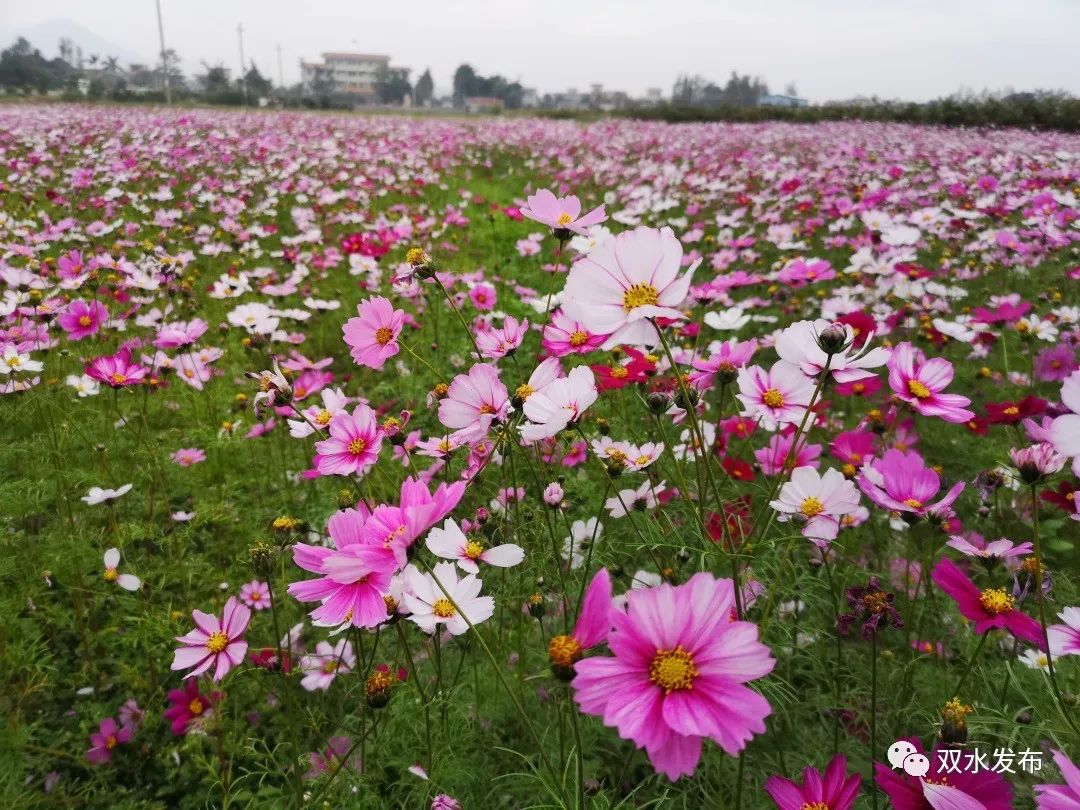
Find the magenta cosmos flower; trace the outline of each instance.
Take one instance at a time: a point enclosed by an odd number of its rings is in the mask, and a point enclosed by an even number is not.
[[[102,720],[99,726],[99,731],[90,734],[91,747],[86,751],[86,759],[95,764],[103,764],[110,761],[114,749],[117,745],[129,742],[133,735],[133,729],[129,726],[119,727],[115,719],[110,717]]]
[[[763,427],[772,430],[783,424],[798,424],[804,416],[814,390],[812,382],[794,365],[779,360],[768,372],[759,365],[740,369],[737,376],[739,392],[737,396],[744,406],[743,415],[753,419],[760,419]]]
[[[583,598],[579,615],[572,632],[554,636],[549,642],[548,649],[549,661],[555,675],[563,680],[568,681],[574,677],[575,666],[581,659],[585,651],[603,642],[607,637],[614,623],[612,586],[609,572],[605,569],[600,569],[590,582]]]
[[[1065,780],[1065,784],[1043,784],[1035,785],[1036,803],[1038,810],[1075,810],[1080,807],[1080,769],[1063,752],[1055,750],[1053,754],[1054,761],[1060,769]]]
[[[188,679],[183,683],[183,688],[170,690],[167,695],[170,705],[163,713],[163,717],[170,722],[172,734],[176,736],[181,736],[195,723],[209,713],[214,705],[220,697],[220,693],[215,692],[210,695],[205,695],[201,693],[196,679]]]
[[[544,327],[541,342],[544,349],[553,357],[562,357],[572,354],[587,354],[599,348],[608,336],[603,334],[593,334],[581,323],[568,316],[560,309],[555,311],[549,324]]]
[[[404,310],[396,310],[387,298],[379,296],[360,302],[357,308],[358,316],[349,319],[342,327],[344,341],[350,348],[352,357],[357,364],[378,370],[382,368],[386,360],[398,354],[400,350],[397,340],[403,325],[405,314]]]
[[[184,636],[176,638],[183,645],[176,650],[171,670],[191,669],[184,678],[197,676],[214,668],[212,676],[215,681],[220,681],[232,667],[241,665],[249,645],[242,638],[250,622],[251,610],[231,596],[225,605],[221,619],[196,609],[192,613],[196,628]]]
[[[659,342],[659,335],[650,320],[658,318],[683,319],[683,313],[677,308],[686,298],[697,261],[680,277],[683,251],[681,243],[668,227],[661,229],[639,227],[600,244],[584,258],[576,262],[569,272],[563,295],[563,307],[567,316],[583,324],[592,333],[610,335],[601,346],[606,349],[617,345],[652,346]]]
[[[1063,623],[1048,627],[1047,633],[1051,655],[1055,658],[1067,655],[1080,655],[1080,607],[1067,607],[1057,615]]]
[[[492,420],[502,420],[506,417],[510,404],[507,389],[500,379],[498,372],[493,366],[485,364],[474,364],[467,374],[458,374],[449,386],[446,397],[441,400],[438,414],[441,424],[452,429],[459,429],[481,425],[485,431]]]
[[[974,631],[980,635],[991,629],[1006,629],[1016,637],[1032,644],[1045,652],[1047,647],[1043,632],[1039,622],[1016,609],[1014,597],[1001,588],[991,588],[980,591],[970,579],[949,559],[941,559],[932,572],[933,582],[955,601],[962,615],[974,623]]]
[[[1012,810],[1012,786],[998,773],[991,769],[973,770],[953,767],[945,755],[939,755],[940,747],[936,745],[929,757],[929,770],[924,777],[910,776],[901,771],[895,771],[886,764],[874,763],[877,783],[888,796],[895,810]],[[925,755],[925,749],[917,738],[907,740],[915,747],[917,753]]]
[[[381,447],[382,437],[375,412],[365,404],[358,404],[351,414],[344,412],[336,414],[329,423],[329,438],[315,444],[316,455],[316,468],[320,475],[339,475],[362,474],[376,463]]]
[[[707,573],[699,573],[677,588],[665,583],[653,588],[633,589],[627,595],[627,612],[612,611],[613,628],[607,639],[613,657],[590,657],[577,662],[574,681],[575,699],[583,712],[602,717],[605,725],[616,728],[620,736],[645,749],[654,767],[673,781],[694,771],[699,761],[703,739],[710,738],[731,756],[737,755],[754,735],[765,732],[764,720],[772,711],[766,699],[743,684],[767,675],[776,664],[767,647],[758,641],[758,629],[753,623],[731,620],[734,592],[731,579],[717,579]]]
[[[780,810],[803,810],[808,807],[817,810],[849,810],[854,804],[859,791],[860,779],[858,774],[847,775],[847,764],[845,754],[837,754],[830,762],[823,774],[809,766],[804,769],[802,785],[780,776],[772,776],[764,783],[764,788]]]
[[[108,310],[100,301],[93,301],[89,302],[79,299],[72,302],[63,313],[58,316],[58,321],[70,340],[77,341],[96,333],[108,319]]]
[[[297,543],[293,548],[293,560],[300,568],[321,575],[316,579],[294,582],[288,586],[288,593],[302,602],[318,601],[323,603],[311,613],[312,620],[322,626],[336,626],[348,622],[357,627],[374,627],[387,619],[387,610],[383,595],[389,589],[391,577],[398,567],[396,552],[383,537],[373,536],[367,524],[372,517],[365,511],[346,509],[336,513],[327,521],[327,531],[334,544],[334,548]]]
[[[199,448],[181,448],[170,455],[170,459],[175,463],[184,467],[188,467],[206,460],[205,452]]]
[[[606,221],[607,217],[603,204],[581,216],[581,203],[577,196],[557,197],[549,190],[542,189],[527,198],[526,203],[519,211],[526,217],[541,223],[557,231],[561,230],[584,233],[592,226]]]
[[[953,364],[942,358],[926,359],[922,352],[915,349],[909,342],[903,342],[893,350],[888,361],[889,383],[896,397],[909,404],[922,415],[935,416],[952,423],[967,423],[975,417],[974,412],[966,409],[970,402],[968,398],[959,395],[942,393],[952,380],[954,375]]]
[[[964,482],[958,482],[936,503],[929,502],[937,495],[941,485],[940,478],[934,470],[926,467],[921,456],[914,451],[906,453],[895,449],[889,449],[880,460],[875,459],[863,466],[856,479],[860,489],[877,505],[888,510],[922,517],[929,514],[947,516],[951,511],[951,507],[965,486]]]
[[[690,383],[699,390],[706,391],[714,385],[716,377],[720,376],[721,382],[725,384],[732,382],[736,379],[738,369],[743,368],[757,350],[757,339],[741,342],[732,337],[729,341],[720,344],[716,351],[707,358],[694,360],[692,364],[695,371],[690,373]]]
[[[138,384],[148,375],[149,369],[131,362],[131,352],[129,348],[122,348],[117,354],[95,357],[85,368],[85,373],[92,378],[105,383],[111,387],[118,388]]]

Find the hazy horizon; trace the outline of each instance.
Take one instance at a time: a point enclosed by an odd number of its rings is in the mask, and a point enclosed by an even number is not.
[[[859,0],[766,0],[757,3],[685,0],[662,10],[642,0],[598,0],[589,5],[561,0],[499,4],[470,0],[447,4],[426,0],[347,7],[319,0],[301,6],[276,0],[222,2],[161,0],[167,46],[179,52],[188,76],[201,71],[201,62],[222,63],[235,74],[239,61],[236,24],[244,23],[244,56],[277,84],[279,43],[285,84],[299,81],[299,60],[317,60],[323,51],[354,51],[389,54],[394,65],[411,68],[413,81],[428,67],[440,93],[449,91],[452,73],[464,61],[484,75],[498,73],[542,93],[587,88],[594,83],[640,96],[652,86],[669,95],[677,74],[698,74],[723,83],[732,70],[763,77],[775,93],[794,81],[800,94],[812,101],[868,96],[922,101],[962,90],[1058,89],[1080,94],[1073,36],[1080,27],[1080,3],[1063,0],[1031,0],[1023,4],[1001,0],[967,0],[864,3]],[[90,4],[76,0],[45,0],[0,8],[0,32],[4,48],[18,35],[38,30],[38,40],[67,21],[86,28],[116,55],[153,62],[159,51],[155,0],[119,0]],[[56,54],[57,42],[31,40],[48,55]]]

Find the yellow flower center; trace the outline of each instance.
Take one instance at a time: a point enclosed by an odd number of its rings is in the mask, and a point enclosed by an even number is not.
[[[845,476],[850,478],[856,475],[857,469],[854,464],[847,463],[842,466],[842,471]]]
[[[336,672],[338,668],[339,664],[336,660],[329,660],[324,662],[322,666],[322,672],[325,674],[332,674]]]
[[[694,665],[692,656],[679,645],[673,649],[669,650],[658,650],[650,663],[649,672],[650,680],[668,694],[674,691],[692,690],[694,679],[700,674]]]
[[[360,438],[355,438],[349,442],[347,448],[349,453],[353,455],[360,455],[366,450],[366,441]]]
[[[485,403],[479,409],[479,414],[496,414],[496,409],[489,404]]]
[[[393,338],[393,334],[391,329],[385,326],[377,329],[375,333],[375,340],[381,345],[387,345]]]
[[[83,327],[87,327],[91,325],[92,319],[88,315],[84,315],[78,318],[78,324]]]
[[[628,455],[622,450],[616,447],[607,448],[606,454],[608,458],[619,463],[626,464],[628,460]]]
[[[557,225],[561,227],[564,227],[573,221],[571,216],[567,212],[562,212],[556,221]]]
[[[392,615],[396,613],[398,605],[397,600],[392,596],[387,594],[383,597],[387,612],[388,615]]]
[[[1018,407],[1014,405],[1006,407],[1003,411],[1003,414],[1010,416],[1014,416],[1018,415],[1020,411]]]
[[[762,400],[767,407],[774,408],[779,408],[783,406],[785,401],[782,393],[778,390],[774,388],[768,388],[762,395]]]
[[[321,409],[316,415],[314,421],[321,426],[325,426],[332,420],[332,414],[326,409]]]
[[[523,383],[516,388],[515,395],[517,398],[523,401],[536,391],[536,390],[526,383]]]
[[[438,450],[443,453],[450,453],[454,449],[452,444],[449,440],[444,438],[439,442],[438,446]]]
[[[120,384],[124,382],[126,378],[123,374],[117,372],[111,375],[112,382],[116,384]]]
[[[228,645],[228,638],[226,634],[219,630],[210,635],[206,643],[206,647],[210,652],[215,654],[220,653],[225,650]]]
[[[440,598],[433,603],[432,610],[435,616],[445,619],[453,617],[456,612],[453,605],[449,599],[445,598]]]
[[[7,364],[12,368],[17,368],[21,366],[21,361],[18,356],[14,356],[7,360]]]
[[[105,745],[106,749],[110,750],[114,748],[118,743],[117,737],[110,735],[106,738]]]
[[[639,466],[643,466],[647,464],[652,460],[650,456],[644,455],[640,455],[636,458],[635,463]]]
[[[582,657],[582,649],[580,643],[570,635],[557,635],[549,641],[548,649],[549,661],[556,666],[570,667]]]
[[[574,347],[579,347],[587,342],[589,335],[585,332],[580,330],[576,330],[569,335],[569,344]]]
[[[909,392],[915,397],[919,399],[925,399],[931,396],[930,390],[921,382],[917,380],[908,380],[908,386]]]
[[[914,509],[919,509],[923,506],[922,502],[918,500],[913,498],[908,498],[903,503],[908,506]]]
[[[629,373],[627,369],[621,366],[616,366],[611,369],[610,374],[611,377],[617,379],[622,379],[627,377]]]
[[[406,254],[406,262],[411,265],[415,266],[425,263],[426,255],[422,248],[414,247],[408,250]]]
[[[107,568],[104,573],[104,578],[107,582],[111,582],[116,581],[118,577],[118,571],[114,568]]]
[[[800,810],[830,810],[829,805],[825,802],[808,802],[803,804]]]
[[[652,284],[639,283],[631,286],[624,291],[623,302],[623,308],[627,313],[639,307],[654,305],[658,304],[659,291]]]
[[[469,540],[466,544],[464,551],[466,557],[471,560],[478,560],[485,550],[482,544],[474,540]]]
[[[190,701],[188,708],[191,715],[200,715],[205,710],[202,702],[199,698],[195,698]]]
[[[1002,588],[996,589],[987,589],[982,592],[979,598],[982,606],[987,612],[993,615],[998,615],[1010,612],[1014,609],[1015,599]]]
[[[866,607],[871,613],[878,614],[885,612],[888,606],[888,601],[887,594],[883,592],[875,592],[867,594],[863,597],[863,602]]]
[[[822,513],[825,508],[820,499],[812,496],[805,498],[800,507],[801,513],[808,518],[812,518]]]

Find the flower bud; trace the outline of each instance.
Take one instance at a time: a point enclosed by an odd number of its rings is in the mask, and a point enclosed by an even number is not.
[[[546,614],[546,606],[542,594],[537,592],[529,597],[527,601],[527,608],[529,613],[533,618],[540,619]]]
[[[656,415],[660,415],[667,411],[671,402],[671,398],[668,394],[659,391],[655,391],[648,394],[646,398],[646,402],[651,412]]]
[[[830,356],[838,353],[844,350],[848,344],[848,336],[846,328],[842,324],[836,323],[832,323],[821,331],[817,336],[817,343],[820,349]]]
[[[275,547],[264,541],[260,540],[249,548],[249,557],[252,568],[255,573],[260,576],[268,576],[273,569],[276,553]]]
[[[674,396],[674,403],[680,408],[684,410],[691,410],[697,405],[700,399],[700,394],[695,388],[679,389]]]

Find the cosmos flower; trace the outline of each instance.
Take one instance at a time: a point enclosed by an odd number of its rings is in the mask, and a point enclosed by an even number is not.
[[[114,355],[100,356],[92,360],[85,368],[85,373],[92,378],[108,385],[114,389],[134,385],[143,381],[151,371],[145,367],[131,362],[131,351],[127,348],[123,348]]]
[[[817,810],[851,810],[858,795],[860,786],[860,777],[858,773],[848,775],[846,757],[842,753],[834,756],[823,774],[808,765],[804,770],[802,785],[780,776],[772,776],[764,783],[764,789],[772,799],[779,810],[803,810],[808,807]]]
[[[738,370],[747,364],[757,349],[757,341],[753,339],[741,342],[734,338],[720,344],[706,359],[695,359],[692,363],[694,371],[690,373],[689,381],[697,390],[708,391],[719,377],[721,384],[728,384],[736,379]]]
[[[992,541],[986,541],[981,535],[971,532],[965,536],[953,535],[945,544],[967,556],[990,561],[1007,560],[1032,554],[1033,544],[1029,542],[1015,544],[1010,540],[1003,538]]]
[[[907,341],[894,348],[888,362],[890,387],[897,398],[909,404],[922,415],[936,417],[952,423],[966,423],[975,417],[974,412],[965,408],[971,403],[969,399],[960,395],[942,393],[955,376],[952,364],[943,358],[928,359]]]
[[[557,197],[548,189],[542,189],[527,198],[525,205],[520,208],[521,214],[528,218],[546,225],[556,232],[571,232],[586,235],[591,227],[607,220],[603,204],[581,216],[581,203],[577,196]]]
[[[887,510],[910,514],[917,517],[931,515],[946,516],[951,513],[951,507],[965,486],[963,481],[957,482],[938,502],[930,503],[941,487],[940,477],[934,470],[926,467],[921,456],[915,452],[905,453],[891,448],[879,459],[873,459],[865,464],[856,478],[856,482],[864,494],[877,505]]]
[[[184,680],[182,688],[169,690],[167,697],[170,704],[163,712],[164,719],[170,722],[172,734],[176,736],[181,736],[189,730],[194,723],[207,716],[220,697],[220,693],[215,692],[208,695],[201,693],[197,679],[192,678]]]
[[[103,324],[107,323],[109,315],[108,310],[101,302],[95,300],[88,302],[81,299],[77,299],[69,304],[66,310],[58,316],[57,321],[67,334],[68,340],[77,341],[97,333]]]
[[[475,339],[482,357],[490,359],[500,359],[513,353],[521,344],[529,328],[529,322],[526,318],[520,322],[512,316],[507,316],[500,327],[480,331],[475,334]]]
[[[1002,588],[980,590],[952,561],[942,558],[932,571],[932,581],[955,601],[962,615],[974,623],[974,631],[979,634],[998,628],[1007,630],[1017,638],[1032,644],[1041,650],[1046,651],[1046,642],[1039,622],[1016,609],[1016,600]]]
[[[845,598],[852,612],[838,616],[837,627],[841,633],[847,634],[852,624],[862,621],[862,634],[865,639],[870,639],[880,629],[887,627],[902,628],[904,624],[895,606],[895,594],[884,592],[880,587],[880,579],[871,576],[866,586],[845,588]]]
[[[170,459],[177,464],[184,467],[189,467],[206,460],[206,454],[201,448],[181,448],[170,455]]]
[[[129,726],[119,727],[115,719],[108,717],[100,722],[98,731],[91,733],[90,738],[91,747],[86,751],[86,759],[95,765],[109,762],[117,745],[129,743],[133,735],[133,729]]]
[[[1051,753],[1054,761],[1060,770],[1065,781],[1064,784],[1038,784],[1034,786],[1037,810],[1076,810],[1080,805],[1080,770],[1065,753],[1055,750]]]
[[[580,322],[567,316],[561,308],[552,314],[550,322],[543,327],[541,343],[546,352],[555,357],[564,357],[571,354],[588,354],[597,349],[606,341],[608,335],[592,333]]]
[[[342,639],[335,646],[324,640],[317,643],[315,653],[301,657],[300,666],[305,673],[301,681],[302,687],[308,691],[327,691],[338,675],[350,673],[357,662],[352,645],[349,641]]]
[[[1065,607],[1058,615],[1062,623],[1049,626],[1047,632],[1050,653],[1056,658],[1060,656],[1071,655],[1080,655],[1080,607]]]
[[[523,410],[530,423],[521,426],[521,436],[525,442],[530,443],[553,436],[579,420],[586,409],[596,401],[598,394],[592,370],[586,366],[577,366],[565,377],[557,378],[529,396],[524,402]]]
[[[351,414],[343,411],[335,415],[329,423],[329,438],[315,444],[317,459],[316,467],[320,475],[339,475],[362,474],[372,467],[377,461],[383,437],[373,410],[365,404],[358,404]]]
[[[743,403],[743,415],[753,419],[760,419],[763,428],[774,430],[782,424],[799,424],[805,415],[814,391],[813,382],[795,366],[780,360],[768,371],[757,365],[740,369],[737,377],[739,392],[736,397]]]
[[[610,335],[600,348],[610,348],[617,345],[651,346],[659,343],[659,337],[650,320],[658,318],[681,319],[685,317],[677,308],[686,297],[697,262],[681,275],[682,245],[669,228],[659,229],[640,227],[620,234],[613,239],[602,244],[572,266],[563,293],[563,307],[567,316],[585,325],[591,333]]]
[[[494,599],[490,596],[480,596],[482,581],[470,573],[459,580],[453,563],[437,563],[433,569],[433,573],[422,573],[410,564],[404,571],[405,583],[404,600],[411,614],[408,618],[426,633],[434,633],[440,624],[453,635],[460,635],[468,631],[470,623],[476,625],[485,621],[494,614]]]
[[[889,350],[882,347],[868,349],[868,342],[873,333],[866,336],[861,349],[854,349],[854,330],[848,325],[831,323],[823,318],[816,321],[798,321],[785,328],[776,339],[775,348],[781,360],[797,366],[806,376],[817,377],[828,365],[830,377],[839,383],[850,383],[875,376],[874,372],[870,370],[885,365],[890,355]],[[841,327],[844,331],[839,350],[830,355],[822,348],[819,338],[831,328]]]
[[[490,364],[474,364],[467,374],[458,374],[451,383],[446,395],[439,403],[438,420],[445,426],[452,429],[461,429],[479,425],[485,430],[492,420],[505,420],[510,404],[507,389],[500,379],[498,371]]]
[[[702,741],[709,737],[729,755],[735,757],[755,734],[765,733],[764,719],[772,712],[767,700],[743,684],[769,674],[776,662],[759,639],[756,624],[730,619],[735,593],[730,579],[717,579],[706,573],[699,573],[677,588],[665,583],[657,587],[631,590],[627,596],[627,610],[610,612],[613,628],[606,638],[612,655],[583,658],[575,664],[574,699],[584,713],[601,717],[605,725],[616,728],[620,736],[644,748],[655,769],[673,781],[694,772],[700,758]]]
[[[89,505],[95,505],[117,499],[130,491],[133,485],[129,483],[115,489],[105,489],[95,486],[90,488],[87,494],[80,499]]]
[[[402,328],[405,316],[405,311],[395,309],[388,299],[380,295],[360,302],[357,308],[358,316],[348,319],[342,329],[344,342],[350,347],[350,354],[357,364],[378,370],[383,368],[386,361],[399,353],[400,349],[397,340]]]
[[[573,678],[576,664],[587,650],[605,641],[614,623],[611,579],[607,569],[600,569],[593,577],[584,593],[578,618],[571,633],[557,635],[551,638],[548,645],[549,664],[558,678],[568,681]]]
[[[924,777],[916,777],[893,769],[886,763],[873,763],[878,786],[887,794],[895,810],[1005,810],[1012,810],[1013,788],[1002,775],[989,768],[978,769],[956,768],[939,752],[944,746],[939,742],[928,756],[929,769]],[[918,754],[926,755],[925,749],[917,738],[906,740],[914,746]]]
[[[103,578],[108,582],[114,582],[120,587],[129,591],[137,591],[141,586],[141,581],[136,575],[119,573],[120,555],[119,548],[110,548],[105,552],[103,560],[104,570]]]
[[[486,549],[481,540],[466,535],[454,519],[447,519],[441,528],[433,528],[428,534],[426,542],[427,548],[438,557],[456,561],[460,568],[470,574],[477,574],[479,570],[478,562],[502,568],[517,566],[525,557],[524,550],[516,544],[508,543]]]
[[[189,633],[176,639],[182,645],[175,652],[171,670],[191,669],[184,678],[191,678],[213,669],[212,676],[215,681],[221,681],[232,667],[239,666],[243,661],[249,644],[242,638],[251,619],[251,611],[234,597],[230,597],[226,603],[220,620],[215,616],[195,609],[192,613],[196,627]]]
[[[242,585],[239,591],[239,598],[245,605],[256,611],[262,611],[270,608],[270,593],[268,584],[257,579]]]
[[[805,466],[793,469],[789,480],[781,488],[778,498],[769,505],[780,513],[778,520],[783,523],[793,519],[804,520],[801,532],[808,539],[824,541],[835,539],[839,531],[840,518],[855,511],[859,505],[859,496],[854,484],[835,469],[827,469],[823,475],[812,467]]]

